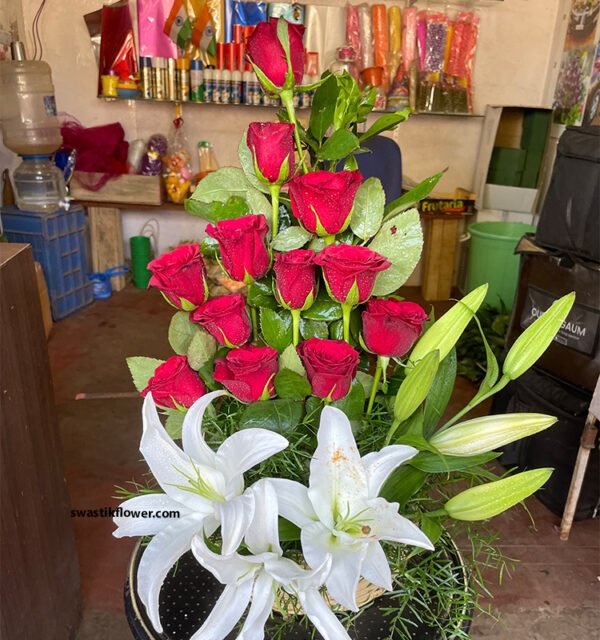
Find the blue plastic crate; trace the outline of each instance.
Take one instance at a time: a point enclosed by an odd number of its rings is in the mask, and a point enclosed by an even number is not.
[[[86,216],[82,207],[73,207],[70,211],[58,210],[53,213],[45,213],[22,211],[13,206],[1,209],[4,232],[10,242],[27,243],[32,245],[34,257],[42,266],[50,296],[53,320],[60,320],[92,302],[93,298],[92,286],[87,277],[88,272],[86,234]]]

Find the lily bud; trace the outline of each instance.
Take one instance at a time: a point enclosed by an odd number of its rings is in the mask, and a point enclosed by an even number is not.
[[[409,418],[424,401],[426,398],[432,385],[439,366],[439,355],[437,351],[432,351],[417,363],[413,369],[409,370],[397,393],[394,406],[394,413],[395,421],[399,423]]]
[[[440,361],[444,359],[452,349],[479,308],[486,296],[488,285],[484,284],[474,290],[459,301],[433,324],[428,329],[416,344],[409,359],[414,363],[421,359],[431,351],[438,350]]]
[[[552,474],[553,469],[543,468],[520,473],[507,478],[468,489],[450,499],[444,506],[445,510],[452,519],[466,521],[476,521],[489,519],[501,513],[515,505],[534,493],[544,485]]]
[[[537,433],[551,426],[557,421],[555,417],[543,414],[529,413],[515,413],[517,414],[493,415],[469,420],[437,433],[430,439],[430,443],[442,454],[450,456],[474,456],[494,450],[514,441]]]
[[[554,302],[549,309],[545,312],[519,336],[509,351],[503,365],[503,375],[511,380],[516,379],[524,373],[533,365],[549,346],[566,319],[575,301],[575,293],[571,292]]]

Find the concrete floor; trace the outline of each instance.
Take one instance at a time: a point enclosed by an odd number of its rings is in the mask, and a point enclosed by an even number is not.
[[[74,316],[56,324],[49,339],[49,345],[64,454],[65,468],[73,509],[97,509],[118,504],[112,498],[115,486],[132,479],[140,479],[145,469],[138,450],[141,428],[139,399],[74,400],[77,393],[116,393],[134,390],[124,358],[135,354],[163,358],[171,355],[166,333],[171,311],[155,291],[140,291],[129,287],[108,300],[95,303]],[[482,616],[474,622],[472,637],[493,640],[592,640],[600,638],[598,607],[600,603],[600,524],[599,520],[576,523],[569,543],[560,543],[556,528],[559,520],[534,498],[527,503],[536,527],[522,507],[495,519],[493,523],[501,535],[501,547],[505,555],[520,561],[511,578],[505,577],[501,585],[491,585],[495,596],[489,603],[500,617],[498,622]],[[127,565],[135,540],[112,538],[113,527],[111,518],[74,519],[81,570],[83,598],[83,616],[78,640],[131,640],[124,616],[122,601],[123,584]],[[461,406],[472,391],[470,384],[462,379],[453,398],[454,406]],[[415,289],[406,296],[417,300]],[[436,305],[438,318],[444,305]]]

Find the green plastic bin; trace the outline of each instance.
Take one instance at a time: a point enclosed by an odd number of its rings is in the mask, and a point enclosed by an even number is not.
[[[519,241],[524,234],[535,230],[535,226],[522,223],[488,222],[472,223],[468,228],[471,238],[471,242],[467,275],[467,290],[471,291],[482,284],[488,283],[488,290],[485,302],[499,309],[502,302],[507,309],[512,309],[518,281],[519,267],[519,257],[513,253]]]

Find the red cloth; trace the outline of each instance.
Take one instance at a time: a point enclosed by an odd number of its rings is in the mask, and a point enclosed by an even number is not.
[[[63,148],[75,149],[77,153],[75,169],[81,172],[92,172],[104,174],[100,180],[82,180],[80,175],[79,182],[88,189],[96,191],[103,187],[106,182],[113,177],[127,173],[127,165],[128,143],[124,140],[125,134],[120,122],[88,128],[82,126],[73,120],[62,123],[61,130],[63,141]]]

